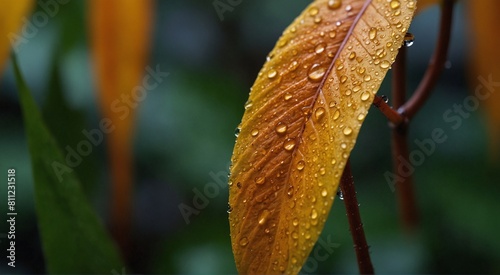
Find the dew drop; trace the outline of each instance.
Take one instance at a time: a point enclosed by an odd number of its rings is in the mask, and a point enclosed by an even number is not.
[[[258,224],[260,225],[264,225],[266,222],[268,215],[269,217],[270,211],[266,210],[263,210],[258,219]]]
[[[353,87],[353,91],[356,93],[361,90],[361,86],[357,85]]]
[[[356,53],[355,52],[351,52],[349,56],[349,59],[352,60],[356,57]]]
[[[377,29],[373,27],[371,29],[370,27],[369,34],[369,38],[370,40],[374,40],[376,37],[377,33]]]
[[[329,0],[328,3],[328,8],[333,9],[337,9],[342,5],[342,1],[340,0]]]
[[[338,109],[336,110],[335,111],[332,117],[334,119],[332,120],[337,120],[339,118],[340,114],[340,110]]]
[[[400,4],[399,0],[394,0],[390,2],[390,5],[392,9],[396,9],[400,7]]]
[[[334,24],[338,27],[340,27],[342,23],[341,21],[338,21]]]
[[[341,190],[340,189],[337,193],[337,197],[338,196],[340,200],[343,200],[344,198],[343,194]]]
[[[311,7],[309,10],[309,14],[310,16],[314,16],[318,14],[319,13],[319,9],[316,7]]]
[[[386,103],[388,103],[389,100],[387,96],[385,95],[381,95],[381,99]]]
[[[351,5],[347,5],[345,9],[347,12],[351,11],[352,10],[352,6]]]
[[[308,78],[313,81],[318,81],[322,79],[326,72],[326,70],[324,67],[320,67],[320,65],[318,64],[314,64],[309,71]]]
[[[405,34],[403,43],[405,47],[410,47],[414,44],[414,40],[415,38],[413,34],[408,32],[408,33]]]
[[[325,44],[323,43],[321,43],[317,45],[315,49],[316,54],[322,54],[320,53],[324,52],[325,48]]]
[[[310,232],[306,232],[304,237],[306,238],[304,239],[310,239],[311,237],[311,236]]]
[[[291,197],[292,195],[293,197],[293,191],[294,189],[292,185],[290,185],[287,191],[287,195]]]
[[[249,244],[248,238],[244,237],[240,239],[239,244],[240,246],[244,247],[248,245],[248,242]]]
[[[299,238],[299,234],[295,231],[294,230],[291,234],[292,238],[294,239],[298,239]]]
[[[311,219],[316,219],[318,217],[318,213],[317,213],[316,209],[313,208],[311,212],[311,216],[310,214]]]
[[[324,188],[321,192],[321,196],[324,197],[326,197],[328,194],[327,190],[325,189]]]
[[[277,76],[277,71],[273,69],[269,71],[267,75],[269,79],[271,79]]]
[[[385,60],[381,62],[380,65],[381,68],[386,69],[390,67],[390,65],[389,61]]]
[[[297,164],[297,168],[300,172],[301,171],[303,170],[305,166],[305,162],[302,160],[300,160]]]
[[[367,76],[366,74],[363,79],[366,83],[367,82],[371,80],[371,76],[367,74]]]
[[[300,221],[296,218],[294,218],[292,222],[293,226],[298,226],[299,222]]]
[[[290,100],[293,96],[291,94],[287,93],[284,95],[284,99],[287,101]]]
[[[235,129],[235,133],[234,131],[235,135],[235,137],[238,137],[240,133],[241,129],[241,127],[239,126]]]
[[[329,37],[331,38],[335,38],[337,33],[336,31],[332,31],[329,33]]]
[[[352,128],[348,127],[345,127],[343,131],[343,134],[347,136],[351,135],[353,131]]]
[[[322,107],[320,107],[316,109],[315,114],[315,118],[318,122],[319,121],[324,117],[325,113],[325,109]]]
[[[370,97],[370,93],[367,91],[366,91],[362,93],[361,96],[361,100],[363,101],[367,101]]]
[[[295,141],[296,140],[288,138],[290,139],[288,139],[284,142],[283,146],[286,151],[290,151],[294,149],[295,145]]]
[[[278,46],[280,47],[284,47],[288,42],[288,40],[286,39],[282,39],[278,42]]]
[[[358,121],[363,121],[365,117],[365,114],[362,113],[357,116]]]
[[[249,99],[249,101],[248,99],[244,106],[245,109],[247,109],[253,106],[253,104],[252,100]]]
[[[344,141],[343,143],[342,141],[341,146],[342,149],[346,149],[347,147],[347,145]]]
[[[228,204],[228,208],[227,212],[228,214],[232,212],[233,209],[230,204]]]
[[[298,67],[298,62],[296,61],[292,61],[289,66],[289,68],[288,66],[289,71],[293,71],[297,69]]]
[[[319,170],[320,175],[325,175],[326,173],[326,169],[323,167],[322,166]]]
[[[263,177],[259,177],[261,176],[255,178],[255,183],[260,185],[264,183],[265,182],[265,178]]]
[[[347,81],[348,77],[344,75],[343,74],[340,78],[340,82],[343,83],[345,83]]]
[[[258,129],[254,129],[251,131],[251,135],[254,137],[258,135],[259,134],[259,130]]]
[[[286,133],[287,131],[287,125],[283,124],[285,123],[280,122],[276,125],[275,130],[276,132],[281,135]]]

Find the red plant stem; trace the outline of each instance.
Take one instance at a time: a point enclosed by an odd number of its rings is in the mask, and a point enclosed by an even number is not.
[[[394,109],[386,103],[382,97],[376,95],[373,102],[373,105],[376,106],[393,125],[397,125],[401,124],[404,120],[404,117],[400,114]]]
[[[438,79],[439,76],[444,67],[447,57],[451,33],[454,0],[444,0],[442,4],[441,11],[440,27],[438,35],[438,39],[433,57],[431,59],[425,74],[413,95],[404,105],[399,108],[398,112],[403,114],[410,120],[421,108],[429,96]]]
[[[350,166],[350,161],[347,162],[343,172],[340,185],[343,195],[343,199],[345,206],[352,238],[353,238],[354,248],[356,253],[360,274],[374,274],[374,270],[371,261],[369,253],[369,247],[367,243],[359,211],[359,207],[358,203],[352,174]]]
[[[397,194],[401,220],[406,230],[411,231],[415,228],[418,222],[418,213],[415,199],[413,178],[411,171],[404,171],[405,163],[409,163],[408,129],[409,121],[406,117],[403,121],[392,129],[392,145],[394,172],[399,178],[395,187]],[[400,108],[406,100],[406,48],[402,47],[399,52],[396,61],[393,65],[392,90],[392,95],[393,105],[395,109]]]

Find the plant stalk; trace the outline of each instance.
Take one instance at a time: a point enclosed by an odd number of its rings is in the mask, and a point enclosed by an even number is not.
[[[369,251],[369,247],[367,243],[360,215],[358,202],[356,197],[356,193],[352,174],[350,166],[350,161],[347,162],[343,172],[340,184],[340,187],[343,194],[343,199],[346,209],[346,213],[348,218],[351,235],[353,239],[354,247],[358,263],[360,274],[374,274],[374,270],[371,261]]]

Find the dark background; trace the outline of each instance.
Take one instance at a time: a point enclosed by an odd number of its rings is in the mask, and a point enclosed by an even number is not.
[[[249,90],[259,70],[281,33],[310,1],[264,0],[244,1],[219,16],[211,1],[170,0],[157,2],[150,66],[158,66],[171,73],[163,84],[147,95],[137,113],[135,138],[134,257],[129,270],[110,270],[109,274],[135,273],[206,274],[236,273],[231,249],[227,216],[228,187],[217,188],[205,207],[186,222],[178,209],[181,204],[193,206],[194,188],[201,192],[214,180],[213,173],[224,181],[234,142],[234,129],[240,121]],[[456,9],[448,64],[431,98],[411,123],[410,150],[418,149],[412,140],[430,138],[433,129],[442,128],[447,136],[414,172],[421,221],[419,230],[412,235],[404,234],[398,219],[396,197],[383,175],[391,169],[390,134],[385,117],[373,107],[362,129],[351,159],[361,212],[376,273],[500,273],[499,169],[489,150],[486,121],[481,109],[472,111],[456,131],[442,117],[455,104],[461,104],[473,89],[477,76],[471,72],[468,57],[469,40],[466,8],[461,2]],[[84,136],[65,137],[65,125],[88,130],[98,127],[100,116],[97,110],[87,35],[85,1],[71,1],[19,51],[21,68],[51,130],[55,136],[74,144]],[[44,273],[44,267],[34,209],[30,158],[12,72],[9,64],[0,83],[0,176],[6,178],[7,168],[17,169],[17,268],[9,269],[2,255],[0,273]],[[336,200],[321,238],[338,244],[327,260],[310,259],[304,273],[358,273],[343,203]],[[434,7],[419,14],[409,29],[415,36],[415,43],[409,50],[408,87],[411,92],[417,85],[431,56],[437,33],[439,9]],[[106,224],[107,216],[109,177],[104,143],[87,156],[77,172],[91,201]],[[1,255],[5,254],[7,225],[0,222]],[[378,94],[390,96],[390,72]],[[3,209],[7,187],[2,184],[0,195]]]

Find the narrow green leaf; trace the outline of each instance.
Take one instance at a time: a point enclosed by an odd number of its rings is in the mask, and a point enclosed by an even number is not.
[[[120,270],[124,266],[113,243],[85,197],[80,184],[74,173],[66,172],[62,176],[56,172],[65,169],[72,169],[65,164],[63,156],[54,139],[43,122],[40,113],[22,76],[14,55],[12,58],[20,99],[31,158],[35,188],[35,202],[39,228],[48,272],[53,273],[93,273],[108,274],[114,270]]]
[[[61,150],[66,153],[71,149],[75,150],[82,140],[88,139],[83,133],[94,130],[87,126],[84,115],[82,111],[71,107],[65,98],[61,85],[60,72],[57,65],[54,63],[51,74],[51,79],[49,83],[48,93],[41,111],[42,113],[42,118],[46,124],[47,128],[52,134],[58,145]],[[95,190],[98,173],[95,173],[97,166],[96,150],[92,150],[92,153],[82,158],[78,165],[73,168],[75,174],[78,179],[86,179],[81,184],[84,194],[88,196]],[[96,140],[101,142],[102,137]]]

